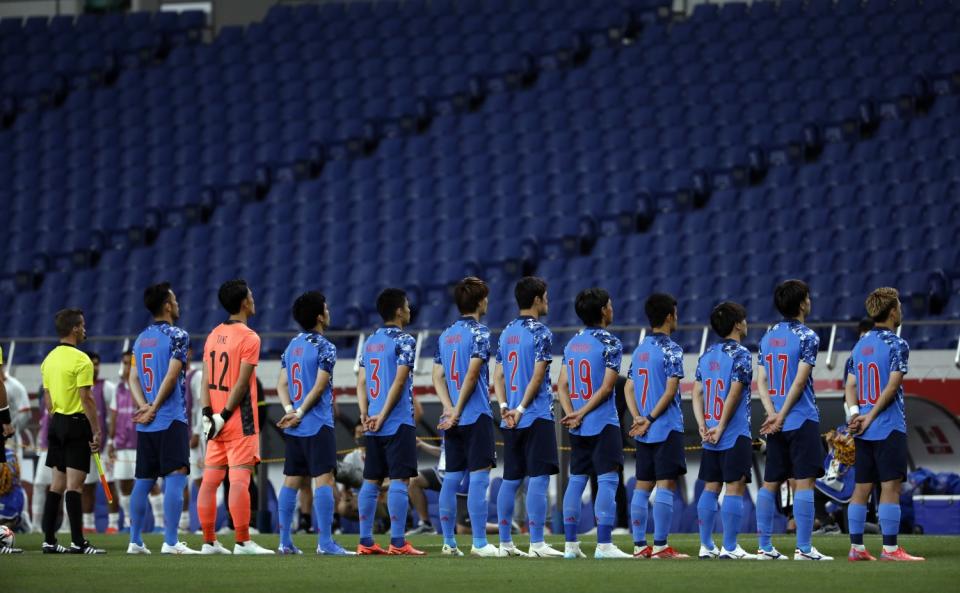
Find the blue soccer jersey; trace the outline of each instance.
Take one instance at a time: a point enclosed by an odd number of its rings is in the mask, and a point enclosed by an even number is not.
[[[602,386],[606,369],[611,369],[619,373],[622,357],[622,345],[619,339],[605,329],[593,327],[589,327],[581,330],[569,341],[564,350],[564,355],[570,399],[575,411],[584,407],[593,395]],[[579,427],[570,430],[571,434],[586,436],[598,435],[607,425],[619,426],[619,419],[613,394],[609,395],[600,405],[584,417]]]
[[[645,337],[633,354],[628,377],[634,382],[634,393],[626,395],[634,397],[641,415],[646,416],[652,413],[658,401],[666,389],[668,379],[672,377],[684,378],[682,348],[663,333],[654,333]],[[684,432],[680,391],[678,386],[675,396],[665,411],[653,422],[644,436],[635,438],[638,442],[649,443],[665,442],[671,431]]]
[[[757,359],[758,364],[765,367],[768,380],[768,393],[778,413],[782,408],[795,379],[801,362],[815,366],[819,343],[819,336],[808,327],[796,320],[784,320],[773,326],[762,338]],[[819,422],[819,416],[811,373],[800,397],[788,413],[783,426],[784,431],[796,430],[805,422],[809,420]]]
[[[718,425],[724,409],[726,399],[733,382],[739,382],[743,384],[740,400],[730,418],[727,426],[717,444],[703,443],[704,448],[710,450],[724,450],[732,448],[740,436],[751,437],[751,410],[750,397],[752,378],[752,366],[751,355],[745,346],[730,338],[710,346],[699,360],[696,373],[696,381],[702,383],[704,404],[704,417],[707,428],[711,429]]]
[[[314,332],[299,333],[290,343],[281,356],[281,370],[286,373],[291,402],[295,409],[299,409],[315,386],[321,370],[331,375],[326,387],[317,402],[302,418],[300,423],[295,427],[285,429],[286,434],[301,437],[312,436],[318,433],[323,426],[333,427],[333,386],[332,375],[337,356],[336,347],[322,335]]]
[[[411,335],[394,326],[386,326],[378,329],[364,344],[360,365],[365,368],[366,390],[369,417],[377,415],[382,411],[388,395],[397,375],[399,366],[409,366],[410,371],[398,401],[383,424],[380,431],[375,433],[367,432],[369,436],[389,436],[395,434],[401,425],[415,426],[413,412],[413,368],[415,359],[416,341]]]
[[[547,362],[547,372],[532,403],[521,416],[517,428],[527,428],[537,419],[553,420],[552,405],[553,400],[549,374],[549,366],[552,360],[551,348],[553,336],[549,329],[537,319],[529,316],[521,316],[508,324],[501,334],[497,356],[497,362],[503,365],[507,403],[509,409],[515,409],[522,401],[527,387],[532,379],[536,363]],[[501,427],[506,428],[505,422],[501,422]]]
[[[461,396],[469,398],[463,409],[459,422],[460,426],[474,424],[481,415],[492,417],[489,402],[489,377],[488,364],[490,353],[490,330],[472,317],[462,317],[440,335],[437,352],[434,358],[434,363],[442,365],[445,374],[447,386],[453,405],[457,405]],[[470,362],[475,357],[483,361],[475,389],[472,394],[460,394],[460,388],[467,374]]]
[[[888,329],[881,328],[872,330],[863,336],[854,347],[852,357],[853,375],[856,379],[858,402],[861,415],[867,414],[877,403],[883,390],[889,382],[891,373],[900,372],[904,374],[908,372],[909,347],[906,341]],[[891,403],[879,413],[864,433],[858,437],[867,440],[884,440],[893,431],[906,433],[906,427],[903,389],[901,385]]]
[[[148,403],[154,403],[172,360],[180,360],[182,366],[172,391],[163,403],[150,424],[137,424],[137,430],[141,432],[154,432],[164,430],[174,421],[187,422],[185,395],[185,382],[187,358],[187,352],[190,346],[189,335],[182,329],[164,322],[158,322],[150,325],[137,337],[133,349],[140,385]]]

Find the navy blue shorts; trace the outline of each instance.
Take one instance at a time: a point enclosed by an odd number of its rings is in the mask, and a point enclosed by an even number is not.
[[[731,448],[721,451],[704,449],[698,477],[705,482],[727,483],[738,482],[745,477],[747,483],[751,483],[752,463],[752,442],[750,438],[745,436],[740,436]]]
[[[818,421],[808,420],[798,428],[790,431],[781,431],[767,437],[766,458],[764,473],[764,482],[782,482],[790,478],[797,479],[820,478],[825,474],[823,466],[825,456],[822,446]]]
[[[283,472],[285,476],[299,476],[316,477],[334,471],[337,465],[335,436],[333,428],[323,425],[316,434],[311,436],[296,436],[285,434],[285,458]]]
[[[445,432],[444,443],[446,470],[451,472],[468,471],[472,472],[496,466],[496,458],[493,421],[491,417],[481,414],[474,423],[469,425],[458,425]]]
[[[189,429],[185,423],[178,421],[174,421],[164,430],[148,432],[138,431],[135,475],[136,479],[155,479],[184,468],[189,469],[190,451],[189,444],[190,438]]]
[[[601,475],[606,473],[622,471],[624,460],[621,431],[619,426],[607,425],[599,434],[591,436],[586,436],[570,434],[571,454],[570,473],[576,475]]]
[[[892,431],[885,440],[866,440],[859,438],[855,438],[855,477],[856,483],[874,483],[905,479],[907,474],[908,458],[908,448],[906,434],[898,431]]]
[[[559,465],[555,429],[555,425],[553,421],[540,418],[533,421],[530,426],[520,429],[506,429],[502,431],[504,438],[504,469],[503,478],[507,480],[518,480],[528,476],[553,475],[559,473]]]
[[[363,475],[364,480],[381,480],[385,478],[396,479],[408,479],[418,475],[417,458],[416,433],[414,427],[405,424],[400,426],[395,434],[388,436],[365,436],[365,461]]]
[[[674,480],[687,473],[684,449],[684,436],[682,432],[672,431],[664,441],[657,443],[636,442],[636,463],[635,476],[638,481],[651,482],[661,480]]]

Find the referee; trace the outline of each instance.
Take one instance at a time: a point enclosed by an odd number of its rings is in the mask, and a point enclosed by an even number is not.
[[[63,309],[55,315],[55,327],[61,342],[47,355],[41,366],[42,381],[47,395],[45,400],[52,415],[48,437],[47,466],[51,468],[52,478],[42,517],[42,526],[45,538],[42,548],[44,554],[104,554],[105,550],[95,548],[84,538],[83,531],[81,494],[90,464],[91,451],[98,452],[102,436],[91,388],[94,382],[92,360],[77,347],[86,337],[84,316],[80,309]],[[65,502],[66,512],[69,519],[73,544],[68,548],[58,545],[56,537],[56,521],[62,498]]]

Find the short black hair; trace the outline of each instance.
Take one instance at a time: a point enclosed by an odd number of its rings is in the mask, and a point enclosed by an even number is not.
[[[875,321],[869,317],[864,317],[859,321],[858,326],[858,333],[862,334],[874,329],[875,325]]]
[[[58,337],[63,338],[69,336],[75,327],[81,324],[84,314],[82,310],[78,308],[68,308],[60,310],[56,313],[54,322]]]
[[[575,310],[578,317],[588,326],[594,326],[598,325],[602,322],[603,316],[602,310],[610,300],[609,294],[605,289],[594,287],[583,290],[576,296],[575,303]]]
[[[304,331],[311,331],[317,326],[317,318],[323,315],[325,310],[326,302],[325,296],[320,291],[309,291],[297,297],[292,307],[292,315],[294,319]]]
[[[376,302],[376,307],[379,314],[384,322],[392,321],[395,318],[397,309],[402,308],[407,300],[407,295],[404,290],[397,288],[386,288],[379,293]]]
[[[232,315],[239,313],[241,309],[243,301],[248,297],[249,291],[249,287],[246,281],[242,279],[232,279],[222,284],[219,289],[218,294],[219,301],[226,311]]]
[[[719,336],[724,338],[730,335],[736,325],[746,319],[746,309],[741,305],[731,301],[725,301],[715,306],[710,315],[710,323],[712,328]]]
[[[157,316],[161,314],[164,306],[169,299],[171,286],[170,282],[162,282],[145,288],[143,299],[144,304],[147,309],[152,315]]]
[[[654,293],[649,296],[645,303],[645,312],[651,327],[654,328],[662,326],[669,315],[675,312],[677,305],[677,301],[672,295],[665,293]]]
[[[533,306],[534,300],[538,297],[542,297],[546,294],[547,288],[547,284],[542,278],[530,276],[519,279],[515,287],[515,298],[520,309],[527,309]]]
[[[96,362],[97,363],[101,362],[101,359],[100,354],[94,351],[87,351],[86,353],[92,362]]]
[[[460,313],[466,315],[476,312],[484,298],[489,295],[489,287],[484,281],[476,277],[470,276],[464,278],[457,283],[454,288],[454,299]]]
[[[783,282],[776,286],[774,293],[774,303],[776,308],[785,318],[792,319],[799,316],[801,307],[804,301],[809,297],[810,293],[808,285],[803,281],[796,279],[791,279]]]

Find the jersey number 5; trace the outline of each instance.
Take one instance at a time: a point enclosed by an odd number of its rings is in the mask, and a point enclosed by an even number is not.
[[[143,353],[141,356],[141,367],[144,379],[143,385],[145,393],[152,393],[154,386],[154,374],[153,369],[150,369],[149,362],[153,357],[153,353]]]

